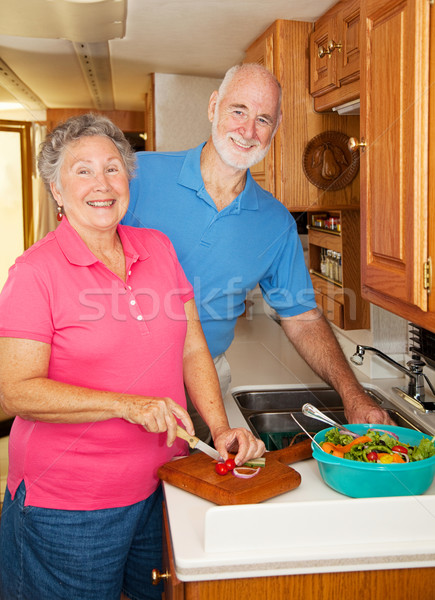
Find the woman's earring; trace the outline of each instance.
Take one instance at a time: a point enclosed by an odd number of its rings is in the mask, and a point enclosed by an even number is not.
[[[62,210],[62,206],[58,205],[57,206],[57,213],[56,217],[58,222],[62,221],[63,215]]]

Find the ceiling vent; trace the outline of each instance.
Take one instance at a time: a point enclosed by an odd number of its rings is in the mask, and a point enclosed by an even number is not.
[[[95,43],[81,43],[75,42],[73,45],[89,90],[91,97],[95,107],[100,110],[114,110],[114,101],[110,60],[109,47],[107,42]]]
[[[39,97],[23,82],[1,58],[0,60],[0,85],[8,91],[20,104],[24,106],[31,112],[47,109],[45,105]]]

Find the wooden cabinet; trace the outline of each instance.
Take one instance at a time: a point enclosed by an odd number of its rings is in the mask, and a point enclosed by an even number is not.
[[[246,51],[245,62],[261,63],[275,74],[281,84],[283,92],[282,106],[283,120],[272,142],[270,151],[262,163],[251,170],[258,183],[273,194],[291,211],[303,211],[310,207],[335,206],[359,206],[359,174],[346,188],[336,191],[324,191],[311,184],[306,177],[303,170],[303,155],[305,147],[312,138],[325,131],[339,131],[351,136],[359,134],[359,116],[340,116],[334,113],[319,114],[314,110],[312,97],[309,92],[308,78],[309,64],[308,56],[309,40],[312,29],[312,23],[278,20],[271,25]]]
[[[163,509],[163,568],[164,592],[162,600],[185,600],[184,589],[184,583],[179,580],[175,571],[175,565],[171,541],[169,523],[167,515],[166,507],[164,504]]]
[[[383,600],[391,598],[395,600],[429,600],[435,573],[435,568],[397,569],[374,571],[362,571],[300,575],[291,575],[220,580],[181,582],[176,577],[168,522],[165,517],[165,543],[168,550],[165,559],[164,571],[168,576],[165,581],[165,589],[161,600],[255,600],[259,599],[280,600],[329,600],[333,598],[361,598],[361,590],[370,590],[370,600]]]
[[[326,318],[339,327],[346,330],[369,328],[370,324],[369,304],[361,298],[360,289],[360,254],[359,249],[360,227],[360,219],[359,210],[330,211],[324,215],[316,216],[316,213],[309,213],[308,245],[309,249],[309,268],[318,306],[321,308]],[[329,251],[325,261],[331,267],[324,270],[322,266],[325,251]],[[338,229],[331,229],[331,220],[339,224]]]
[[[145,124],[144,113],[140,111],[127,111],[115,110],[111,111],[99,110],[91,110],[87,108],[64,108],[62,109],[47,109],[46,125],[49,131],[55,127],[60,123],[71,117],[80,115],[91,112],[106,116],[124,132],[143,132]]]
[[[435,80],[434,73],[435,43],[434,22],[435,12],[428,0],[361,0],[362,36],[364,40],[361,57],[361,140],[364,144],[361,154],[362,292],[366,299],[427,329],[435,332],[435,300],[430,288],[432,280],[430,270],[431,258],[435,249],[434,192],[434,178],[435,154],[433,140],[435,129],[435,94],[430,90]]]
[[[265,35],[261,36],[250,48],[247,52],[245,62],[260,64],[275,74],[274,63],[274,40],[277,36],[274,28],[270,28]],[[266,157],[259,163],[251,167],[250,171],[256,181],[265,189],[266,189],[275,196],[275,180],[274,176],[275,152],[275,146],[273,142]]]
[[[359,98],[360,90],[360,0],[344,0],[336,5],[316,22],[314,29],[310,36],[310,90],[314,100],[315,110],[329,110],[334,107]]]
[[[148,76],[146,83],[145,102],[145,124],[146,146],[146,150],[151,151],[156,151],[156,141],[155,118],[155,91],[154,86],[155,80],[155,76],[153,73]]]

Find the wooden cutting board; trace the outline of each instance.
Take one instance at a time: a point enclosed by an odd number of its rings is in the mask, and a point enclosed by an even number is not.
[[[291,490],[299,486],[301,481],[300,473],[286,465],[312,457],[311,440],[308,439],[283,449],[266,453],[266,464],[255,477],[248,479],[240,479],[234,476],[231,472],[223,476],[219,475],[215,472],[215,461],[201,452],[194,453],[189,456],[171,461],[161,466],[158,471],[158,476],[164,481],[219,505],[229,505],[257,503]]]

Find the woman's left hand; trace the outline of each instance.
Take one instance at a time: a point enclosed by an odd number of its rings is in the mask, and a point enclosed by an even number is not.
[[[223,430],[219,430],[213,437],[214,444],[216,449],[224,460],[228,457],[228,452],[237,453],[234,459],[238,467],[251,459],[261,457],[265,451],[265,446],[263,442],[257,438],[248,430],[244,428],[238,428],[232,429],[228,428]]]

